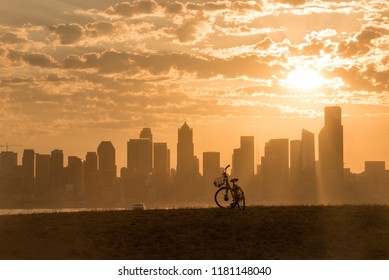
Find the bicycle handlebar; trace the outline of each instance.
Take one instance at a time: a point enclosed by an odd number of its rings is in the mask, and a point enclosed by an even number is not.
[[[224,169],[226,171],[230,166],[231,165],[227,165]]]

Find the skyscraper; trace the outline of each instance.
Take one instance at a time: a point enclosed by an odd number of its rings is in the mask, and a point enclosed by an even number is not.
[[[140,138],[143,139],[150,139],[152,142],[153,138],[152,136],[151,129],[149,128],[143,128],[140,133]]]
[[[325,107],[325,124],[319,134],[319,179],[321,195],[321,198],[329,202],[341,199],[342,193],[341,186],[343,182],[343,127],[341,123],[341,108],[337,106],[333,106],[329,107]]]
[[[153,180],[153,187],[156,194],[160,197],[167,192],[169,184],[170,178],[170,151],[167,146],[167,143],[154,143],[154,157]]]
[[[261,169],[263,184],[263,194],[265,198],[271,201],[279,202],[283,202],[289,198],[288,182],[289,176],[289,139],[270,139],[265,145],[265,154],[262,158],[261,163]]]
[[[291,184],[294,189],[299,187],[301,184],[301,179],[302,157],[302,141],[300,140],[291,140],[290,143],[290,180]]]
[[[310,195],[315,195],[316,187],[316,182],[315,159],[315,147],[314,134],[307,130],[303,129],[301,139],[301,172],[303,184],[305,186],[308,188],[308,192],[312,191]],[[311,198],[314,199],[314,197]]]
[[[67,177],[67,185],[68,189],[70,189],[75,192],[80,192],[82,189],[83,183],[82,185],[83,177],[82,160],[79,158],[75,156],[68,156]]]
[[[147,138],[143,138],[139,139],[131,139],[127,143],[127,168],[130,176],[134,175],[138,175],[147,176],[152,172],[152,144],[151,139]]]
[[[183,177],[187,177],[189,179],[198,174],[198,168],[197,159],[194,155],[193,132],[193,130],[188,126],[186,122],[178,130],[177,156],[177,176]]]
[[[127,143],[127,173],[128,173],[125,193],[127,197],[129,196],[136,199],[140,199],[144,200],[150,198],[151,194],[151,179],[153,168],[153,151],[152,134],[150,128],[143,128],[140,133],[139,139],[130,139]]]
[[[4,177],[9,177],[11,174],[14,167],[17,166],[17,154],[13,152],[9,151],[2,151],[0,154],[0,167],[1,175]]]
[[[232,177],[239,177],[239,185],[240,185],[247,190],[248,188],[252,186],[254,177],[254,136],[241,136],[240,141],[240,149],[234,149],[232,161]]]
[[[316,187],[315,164],[314,134],[304,129],[302,129],[301,140],[294,140],[290,141],[290,181],[292,189],[291,190],[293,194],[299,203],[312,203],[316,202]]]
[[[220,153],[218,152],[204,152],[203,155],[203,174],[204,180],[205,185],[212,186],[214,179],[221,176],[220,157]]]
[[[84,170],[84,182],[86,193],[89,198],[97,191],[98,181],[98,164],[97,153],[95,152],[87,152],[85,159]]]
[[[115,149],[111,141],[102,141],[98,147],[97,151],[98,157],[98,167],[99,177],[101,182],[104,187],[111,187],[116,177],[116,168],[115,153]]]
[[[199,163],[198,159],[194,154],[193,131],[185,122],[178,130],[177,157],[177,164],[176,183],[177,187],[185,190],[187,196],[193,196],[196,192],[196,187],[199,182]]]
[[[220,153],[218,152],[203,152],[203,186],[204,198],[208,200],[212,199],[213,195],[215,192],[215,188],[213,187],[213,183],[216,177],[221,177],[220,157]]]
[[[64,158],[63,151],[58,149],[56,149],[51,152],[51,187],[56,190],[60,190],[64,188],[65,183],[64,172]]]
[[[13,152],[9,151],[2,151],[0,154],[0,183],[7,191],[11,191],[13,187],[12,184],[12,176],[13,171],[17,166],[17,154]]]
[[[22,164],[23,168],[23,182],[25,190],[29,192],[33,191],[35,182],[35,151],[32,149],[25,149],[23,152]]]
[[[50,188],[51,182],[50,178],[51,170],[51,158],[49,154],[36,154],[36,188],[38,192],[46,192],[51,189]]]

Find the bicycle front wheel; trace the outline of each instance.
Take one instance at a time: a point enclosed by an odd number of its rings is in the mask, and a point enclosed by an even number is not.
[[[221,187],[215,194],[215,201],[217,205],[221,208],[231,208],[234,204],[233,200],[233,196],[230,189],[226,187]]]
[[[237,187],[236,191],[236,195],[237,205],[240,210],[244,210],[245,208],[245,198],[243,190],[239,187]]]

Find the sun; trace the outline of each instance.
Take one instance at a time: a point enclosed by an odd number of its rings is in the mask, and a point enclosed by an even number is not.
[[[308,89],[306,90],[313,89],[319,87],[324,83],[324,79],[321,77],[319,73],[312,70],[301,69],[298,69],[291,71],[288,76],[284,81],[284,86],[289,87],[287,88],[302,89]]]

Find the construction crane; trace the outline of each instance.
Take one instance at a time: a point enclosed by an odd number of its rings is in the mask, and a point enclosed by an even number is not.
[[[8,152],[8,148],[12,146],[22,146],[20,145],[15,145],[6,143],[5,145],[0,145],[1,148],[4,148],[5,147],[7,152]]]

